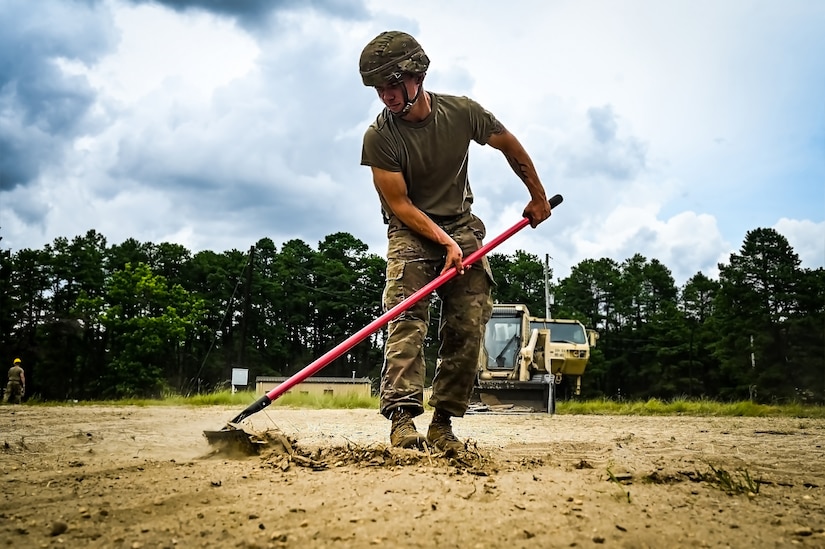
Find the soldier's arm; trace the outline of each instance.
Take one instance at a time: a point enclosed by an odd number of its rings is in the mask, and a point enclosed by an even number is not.
[[[392,212],[396,216],[409,228],[419,234],[445,247],[446,251],[446,260],[442,273],[454,265],[459,273],[463,273],[464,269],[462,262],[463,256],[462,250],[455,241],[447,233],[411,202],[408,195],[406,183],[401,173],[388,171],[376,167],[372,167],[373,180],[376,188],[383,198]]]
[[[504,127],[500,128],[492,134],[488,140],[488,144],[502,152],[515,173],[525,185],[530,193],[531,199],[524,210],[523,215],[530,219],[530,223],[533,228],[550,216],[551,209],[546,197],[546,193],[531,158],[517,138]]]

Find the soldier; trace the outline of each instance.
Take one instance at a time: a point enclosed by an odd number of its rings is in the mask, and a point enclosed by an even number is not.
[[[8,381],[5,394],[4,395],[4,402],[8,403],[10,401],[16,404],[20,404],[25,393],[25,375],[22,366],[21,367],[22,361],[20,358],[14,358],[13,365],[8,372]]]
[[[468,149],[471,141],[499,149],[532,197],[523,212],[534,228],[552,214],[544,189],[530,157],[518,140],[489,112],[469,98],[424,91],[423,83],[430,60],[414,37],[400,31],[379,33],[362,51],[359,64],[363,85],[374,87],[385,108],[364,134],[361,164],[371,168],[388,233],[387,271],[382,305],[388,310],[453,266],[460,274],[436,290],[442,302],[439,330],[441,342],[430,404],[435,410],[425,440],[438,450],[452,454],[465,448],[452,432],[451,417],[462,417],[467,410],[477,371],[477,363],[485,325],[490,318],[492,274],[486,257],[465,269],[462,258],[480,248],[487,229],[471,211],[473,196],[468,179]],[[424,343],[429,321],[429,300],[422,300],[389,323],[382,374],[380,404],[382,414],[392,421],[390,440],[395,447],[421,447],[425,439],[416,429],[413,418],[423,413]]]

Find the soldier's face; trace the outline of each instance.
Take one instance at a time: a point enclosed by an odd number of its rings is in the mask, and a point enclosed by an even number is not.
[[[406,98],[416,97],[416,88],[419,84],[417,78],[411,75],[404,75],[400,81],[380,86],[375,87],[377,94],[386,107],[391,111],[395,113],[399,113],[404,109],[406,102]],[[404,93],[406,87],[406,97]]]

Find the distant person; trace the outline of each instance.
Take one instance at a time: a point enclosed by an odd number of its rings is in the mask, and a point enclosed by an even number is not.
[[[13,365],[8,372],[8,380],[5,394],[4,395],[4,402],[11,402],[15,404],[20,404],[25,393],[25,376],[24,371],[21,365],[23,361],[19,358],[14,358]]]
[[[484,223],[471,212],[473,196],[469,183],[467,161],[471,141],[500,150],[531,196],[523,212],[534,228],[550,216],[551,208],[533,162],[519,141],[489,112],[470,98],[430,92],[423,85],[430,61],[415,38],[401,31],[388,31],[376,36],[363,50],[359,63],[363,85],[374,88],[385,108],[364,134],[361,164],[370,167],[374,184],[378,192],[388,236],[387,268],[383,304],[387,311],[454,266],[460,275],[436,290],[442,301],[439,331],[441,342],[429,403],[435,410],[426,438],[416,430],[413,418],[423,413],[424,346],[429,320],[429,299],[422,299],[389,324],[381,384],[380,412],[392,422],[390,440],[394,447],[422,446],[424,441],[446,453],[465,449],[452,431],[451,418],[465,415],[476,377],[484,330],[492,310],[491,289],[493,281],[487,258],[467,267],[462,260],[482,246],[486,231]]]

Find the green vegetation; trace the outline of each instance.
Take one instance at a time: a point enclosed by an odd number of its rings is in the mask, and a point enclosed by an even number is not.
[[[48,401],[42,401],[38,399],[31,399],[25,404],[30,405],[53,406],[69,405],[84,406],[102,405],[115,406],[190,406],[194,407],[209,406],[236,406],[241,410],[262,396],[250,391],[240,391],[233,393],[227,390],[187,397],[176,395],[168,395],[162,398],[156,399],[129,398],[113,400],[90,400],[66,402]],[[346,395],[339,396],[329,395],[317,395],[289,393],[272,402],[271,406],[280,406],[313,409],[379,409],[378,397],[365,397]]]
[[[246,252],[191,252],[180,244],[127,241],[112,246],[94,229],[70,240],[62,236],[40,249],[0,250],[0,372],[20,356],[27,378],[27,399],[64,401],[136,398],[160,399],[169,394],[206,394],[228,388],[234,369],[248,370],[250,384],[259,376],[291,376],[381,316],[386,262],[350,233],[329,234],[315,248],[297,239],[279,245],[264,237]],[[549,275],[553,317],[578,319],[601,335],[582,379],[581,396],[585,399],[610,398],[605,404],[562,404],[561,413],[624,413],[730,415],[772,415],[775,403],[800,407],[788,415],[809,414],[802,404],[825,404],[825,330],[825,268],[805,269],[787,239],[774,229],[749,230],[740,249],[719,265],[718,277],[712,279],[699,271],[678,288],[667,265],[637,253],[621,262],[610,258],[586,259],[570,267],[570,275],[555,281]],[[501,303],[523,303],[536,315],[545,309],[544,265],[536,255],[517,250],[513,255],[493,254],[488,258],[497,279],[492,298]],[[323,376],[380,378],[385,332],[380,328],[325,366]],[[427,379],[432,379],[438,346],[439,301],[433,297],[424,354],[427,359]],[[732,403],[723,413],[718,406],[699,399]],[[560,394],[571,396],[572,388],[563,381]]]
[[[708,417],[780,417],[825,418],[825,406],[796,403],[769,405],[756,403],[749,401],[723,402],[701,399],[678,398],[668,401],[653,399],[642,401],[615,401],[607,399],[598,399],[582,401],[566,401],[557,403],[556,413],[562,415],[627,415],[650,416],[685,416]]]
[[[350,395],[318,395],[290,392],[275,400],[270,406],[285,406],[312,409],[345,409],[372,408],[378,410],[378,397],[366,397]],[[189,397],[171,396],[159,401],[139,401],[144,403],[155,402],[166,405],[179,405],[200,406],[217,405],[236,406],[244,408],[262,396],[251,391],[239,391],[235,393],[227,390],[206,394],[196,395]]]
[[[607,399],[597,399],[585,401],[566,401],[557,403],[556,414],[562,415],[670,416],[719,417],[788,417],[818,419],[825,419],[825,406],[795,403],[789,404],[765,405],[748,401],[734,402],[717,402],[709,400],[693,400],[682,398],[666,402],[656,399],[618,402]],[[261,397],[251,391],[239,391],[235,393],[225,390],[187,397],[176,395],[168,395],[160,399],[143,399],[133,398],[98,401],[81,401],[70,403],[76,405],[149,406],[236,406],[242,409]],[[379,400],[377,396],[366,397],[300,394],[292,392],[277,399],[270,405],[312,409],[379,409]],[[27,405],[65,405],[67,402],[43,401],[35,398],[28,401]]]
[[[608,475],[609,479],[614,485],[618,487],[621,493],[620,499],[626,499],[627,503],[632,503],[630,491],[626,490],[625,486],[612,471],[609,466],[606,471]]]
[[[747,494],[758,495],[760,490],[761,479],[754,479],[747,470],[739,470],[733,473],[721,468],[717,468],[709,464],[710,472],[699,476],[700,480],[706,481],[716,486],[721,490],[728,494],[734,495]]]

